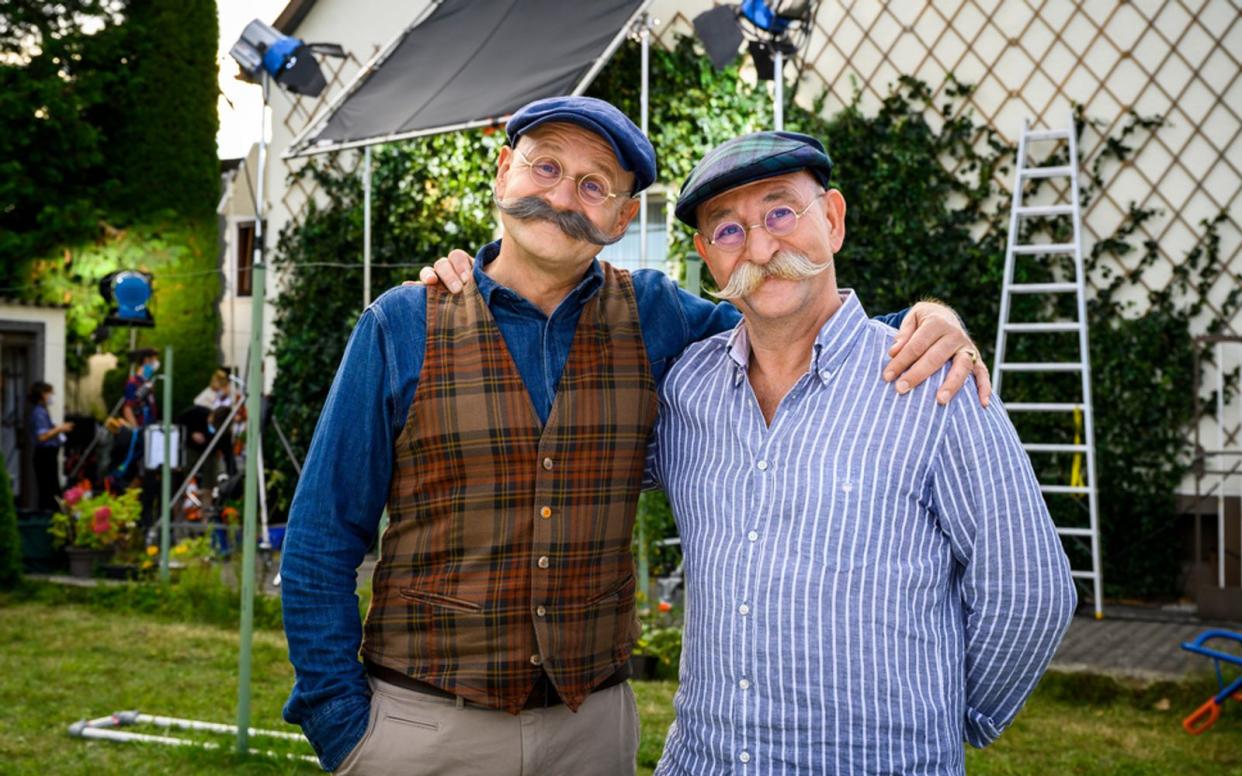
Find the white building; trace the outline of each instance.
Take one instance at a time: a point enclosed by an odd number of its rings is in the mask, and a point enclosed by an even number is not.
[[[50,384],[57,399],[49,409],[53,422],[58,423],[64,420],[66,336],[64,308],[38,305],[0,298],[0,446],[14,490],[15,500],[19,507],[33,507],[35,495],[29,422],[30,405],[26,397],[33,382],[40,381]]]

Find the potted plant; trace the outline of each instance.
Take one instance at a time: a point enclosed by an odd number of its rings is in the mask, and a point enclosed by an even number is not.
[[[137,538],[137,527],[141,513],[138,489],[130,489],[118,495],[104,491],[95,495],[86,485],[79,485],[67,490],[60,502],[62,509],[53,515],[48,531],[57,546],[65,546],[69,559],[71,575],[78,577],[89,577],[97,564],[109,557],[117,550],[130,546]]]

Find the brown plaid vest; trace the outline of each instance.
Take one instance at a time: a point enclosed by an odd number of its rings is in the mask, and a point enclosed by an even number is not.
[[[518,713],[544,669],[564,702],[574,711],[594,688],[625,664],[638,633],[631,537],[649,435],[657,413],[657,399],[640,328],[630,275],[601,262],[606,276],[600,292],[584,306],[546,426],[542,425],[490,311],[473,283],[459,296],[428,288],[426,352],[416,395],[396,443],[388,526],[373,581],[373,597],[364,628],[364,659],[485,706]]]

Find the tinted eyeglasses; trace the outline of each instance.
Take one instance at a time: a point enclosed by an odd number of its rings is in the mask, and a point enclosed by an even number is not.
[[[552,156],[542,155],[531,160],[521,151],[515,148],[514,152],[527,168],[532,181],[544,189],[550,189],[566,178],[575,182],[575,190],[580,200],[585,204],[591,206],[598,206],[619,195],[612,191],[612,185],[606,177],[598,173],[591,173],[575,178],[565,174],[563,166],[559,160]]]
[[[731,221],[722,222],[714,227],[710,236],[705,235],[709,244],[727,252],[739,251],[745,244],[750,230],[761,227],[774,237],[787,236],[795,231],[801,218],[828,191],[821,191],[803,209],[795,211],[791,206],[783,204],[771,208],[765,215],[763,221],[747,226]]]

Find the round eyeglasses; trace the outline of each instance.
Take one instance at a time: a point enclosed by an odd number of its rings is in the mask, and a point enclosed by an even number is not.
[[[600,206],[610,199],[620,196],[611,191],[611,184],[603,174],[591,173],[578,177],[567,176],[560,161],[552,156],[539,156],[532,161],[516,147],[514,151],[526,166],[533,182],[545,189],[549,189],[560,183],[563,179],[568,178],[575,183],[575,191],[582,202],[590,206]]]
[[[708,244],[728,252],[733,252],[741,249],[745,245],[749,231],[761,226],[773,237],[786,236],[794,232],[802,216],[806,214],[815,202],[828,192],[822,191],[798,212],[788,205],[778,205],[772,208],[766,213],[762,222],[746,226],[736,222],[728,221],[718,224],[708,238]]]

